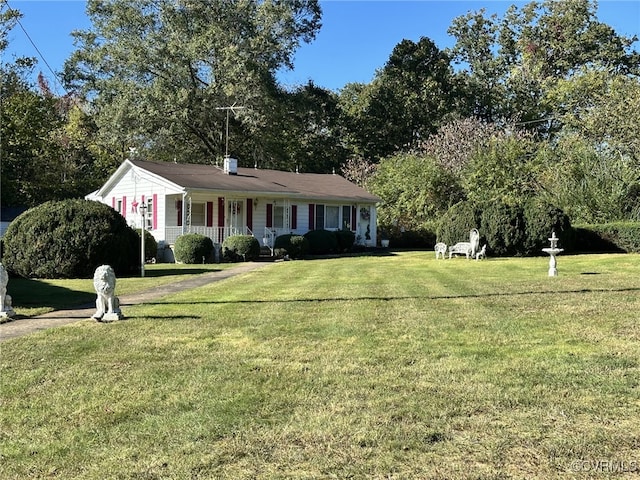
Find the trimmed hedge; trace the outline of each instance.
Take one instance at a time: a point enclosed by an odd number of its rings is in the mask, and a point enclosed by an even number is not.
[[[309,253],[316,255],[338,253],[338,242],[337,237],[333,231],[324,230],[320,229],[321,230],[312,230],[304,234],[304,237],[308,240],[309,246]]]
[[[430,224],[426,224],[419,228],[408,230],[404,230],[394,226],[389,226],[381,227],[378,232],[378,242],[385,238],[389,240],[392,247],[402,249],[432,249],[436,242],[436,235],[437,227]]]
[[[593,252],[640,253],[640,222],[614,222],[605,224],[597,224],[581,225],[575,229],[575,248],[581,252]]]
[[[286,235],[281,235],[276,238],[274,244],[274,250],[280,255],[288,255],[292,259],[299,259],[304,257],[309,252],[309,242],[304,236],[292,234],[284,234]]]
[[[213,241],[208,237],[200,234],[188,233],[177,237],[174,247],[174,254],[176,262],[187,264],[192,264],[213,263],[214,251]]]
[[[355,233],[349,230],[338,230],[334,232],[337,241],[338,247],[337,247],[339,252],[348,252],[352,250],[355,242],[356,237]]]
[[[26,278],[92,278],[95,270],[99,266],[105,264],[111,265],[117,275],[131,274],[139,268],[140,260],[140,238],[121,215],[109,206],[99,202],[87,200],[72,199],[60,201],[50,201],[28,210],[16,218],[9,226],[3,240],[3,263],[9,272]]]
[[[235,235],[226,238],[223,242],[222,247],[222,255],[225,262],[256,261],[260,255],[260,245],[258,240],[254,237],[250,235]]]

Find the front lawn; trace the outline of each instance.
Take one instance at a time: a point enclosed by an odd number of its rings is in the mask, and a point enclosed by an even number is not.
[[[129,479],[374,479],[475,479],[534,478],[634,477],[640,469],[640,255],[559,256],[559,278],[547,277],[548,258],[468,260],[435,260],[434,252],[404,252],[390,255],[273,263],[253,272],[147,304],[126,308],[127,321],[103,324],[88,320],[0,343],[0,478]]]
[[[87,304],[94,304],[96,297],[95,289],[92,279],[39,279],[11,278],[8,287],[8,292],[12,297],[14,308],[18,315],[29,317],[43,314],[56,309],[75,307]],[[163,263],[159,264],[145,265],[145,277],[137,276],[117,277],[116,294],[120,296],[135,293],[177,281],[186,279],[194,275],[233,267],[237,265],[233,263],[192,265]]]

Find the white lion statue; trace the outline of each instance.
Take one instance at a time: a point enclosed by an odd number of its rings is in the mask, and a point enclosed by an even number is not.
[[[5,307],[5,301],[7,290],[7,286],[9,278],[6,270],[0,262],[0,311],[3,311]]]
[[[9,277],[7,272],[4,266],[0,262],[0,316],[5,317],[9,316],[10,317],[14,315],[11,296],[7,294],[7,288]]]
[[[108,265],[103,265],[96,268],[93,280],[95,289],[97,294],[96,305],[96,312],[92,317],[98,320],[115,320],[121,318],[121,312],[119,306],[119,299],[115,295],[116,279],[114,271],[112,267]]]

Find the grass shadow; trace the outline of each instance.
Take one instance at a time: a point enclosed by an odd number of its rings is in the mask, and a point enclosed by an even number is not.
[[[145,269],[145,277],[154,277],[156,278],[168,276],[193,275],[197,275],[207,273],[223,271],[220,269],[194,268],[174,268],[152,269],[149,268]]]
[[[8,292],[11,296],[13,305],[17,305],[27,308],[37,308],[46,307],[58,310],[71,309],[87,305],[94,305],[96,296],[95,292],[80,291],[54,285],[36,279],[16,278],[12,278],[9,284]]]
[[[356,251],[341,253],[328,254],[306,255],[303,260],[319,260],[339,258],[356,257],[390,257],[398,255],[391,250],[387,249],[376,249],[370,248],[368,249],[363,249],[360,251]]]

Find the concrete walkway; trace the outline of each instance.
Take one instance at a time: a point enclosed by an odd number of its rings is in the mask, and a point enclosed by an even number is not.
[[[160,286],[141,292],[129,295],[118,296],[122,307],[133,305],[150,301],[154,301],[171,294],[199,287],[237,275],[249,272],[269,264],[262,262],[247,262],[231,268],[198,275],[188,279]],[[81,320],[89,320],[96,310],[95,304],[89,304],[70,309],[58,310],[34,317],[13,320],[0,325],[0,342],[49,328],[61,326]],[[123,307],[123,312],[126,319],[126,311]]]

